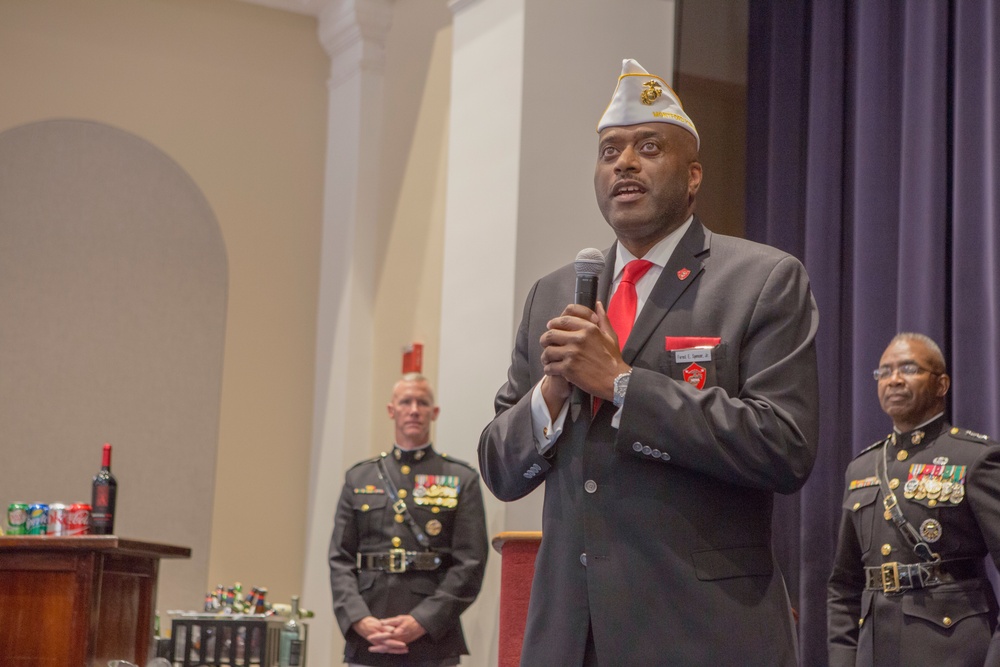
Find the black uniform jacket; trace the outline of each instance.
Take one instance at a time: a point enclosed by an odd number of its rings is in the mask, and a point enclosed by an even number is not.
[[[536,563],[521,664],[542,667],[582,665],[589,627],[600,665],[796,665],[795,642],[787,593],[770,548],[773,492],[792,493],[805,482],[816,456],[818,398],[814,338],[819,320],[805,271],[797,259],[768,246],[710,233],[695,219],[664,268],[639,315],[622,354],[633,369],[618,430],[610,426],[616,407],[605,400],[591,421],[587,408],[575,422],[567,418],[565,429],[544,458],[537,452],[531,425],[530,391],[542,378],[540,338],[549,320],[574,301],[575,275],[572,264],[538,281],[527,298],[506,383],[497,394],[495,418],[482,433],[479,445],[480,468],[486,485],[500,500],[515,500],[544,483],[543,536]],[[605,305],[615,268],[613,247],[599,284],[599,297]]]
[[[411,515],[430,541],[430,550],[440,555],[443,562],[438,569],[429,571],[410,570],[400,573],[357,568],[357,554],[387,554],[394,548],[412,552],[423,551],[406,520],[398,520],[385,484],[378,475],[377,458],[362,462],[348,470],[336,513],[329,555],[334,612],[346,640],[345,661],[368,665],[409,665],[453,658],[468,653],[460,622],[460,614],[476,599],[483,579],[488,550],[484,509],[478,473],[466,463],[428,449],[404,451],[397,448],[383,457],[389,473]],[[406,655],[381,655],[368,652],[369,643],[350,628],[353,623],[369,615],[381,618],[410,613],[428,633],[411,644]]]
[[[984,556],[1000,559],[1000,446],[984,436],[951,426],[940,418],[913,432],[893,435],[860,453],[847,468],[842,517],[834,566],[828,585],[829,654],[831,667],[862,665],[882,667],[1000,665],[1000,637],[997,633],[997,601],[984,571]],[[888,483],[905,517],[942,561],[947,583],[910,591],[866,590],[865,567],[886,567],[891,579],[892,563],[912,564],[922,562],[893,523],[885,518],[884,491],[875,468],[885,458]]]

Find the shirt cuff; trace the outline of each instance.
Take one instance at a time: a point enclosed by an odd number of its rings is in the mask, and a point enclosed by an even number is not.
[[[561,435],[566,415],[568,411],[569,401],[565,401],[559,413],[553,421],[540,390],[541,381],[533,387],[531,398],[531,413],[532,427],[536,448],[539,454],[544,454],[550,449],[557,438]]]
[[[611,426],[615,429],[619,429],[620,422],[622,414],[624,408],[624,404],[618,408],[612,418],[611,422]]]

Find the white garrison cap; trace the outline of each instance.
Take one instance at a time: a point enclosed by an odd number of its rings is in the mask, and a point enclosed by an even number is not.
[[[693,134],[700,150],[700,138],[694,124],[685,112],[677,95],[662,78],[650,74],[634,59],[625,59],[614,95],[597,127],[598,133],[607,127],[632,125],[653,122],[663,122],[678,125]]]

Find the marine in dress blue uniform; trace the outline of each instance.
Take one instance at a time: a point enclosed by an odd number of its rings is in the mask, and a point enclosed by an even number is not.
[[[395,420],[396,444],[392,452],[361,462],[348,470],[337,509],[329,553],[334,611],[346,640],[345,659],[349,664],[424,667],[459,664],[461,655],[468,654],[459,616],[474,601],[480,590],[488,552],[484,507],[477,472],[466,463],[436,452],[429,440],[431,423],[438,415],[430,387],[421,376],[407,375],[395,386],[388,414]]]
[[[828,631],[830,667],[873,665],[880,667],[928,665],[941,666],[1000,665],[1000,640],[997,633],[998,605],[984,568],[984,557],[1000,558],[1000,445],[985,436],[950,424],[942,416],[950,383],[938,345],[922,335],[900,334],[889,345],[876,372],[880,403],[894,423],[894,432],[859,454],[846,470],[843,512],[835,561],[828,588]]]

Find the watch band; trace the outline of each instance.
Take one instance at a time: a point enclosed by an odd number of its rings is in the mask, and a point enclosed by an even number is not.
[[[614,385],[613,402],[614,406],[620,408],[623,404],[627,390],[631,371],[632,370],[618,375],[614,380]]]

